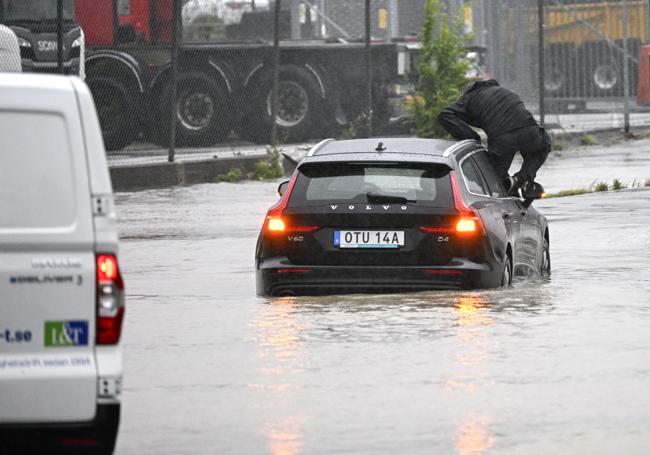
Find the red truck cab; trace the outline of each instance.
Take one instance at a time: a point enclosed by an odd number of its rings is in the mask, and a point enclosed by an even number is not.
[[[86,34],[86,42],[88,46],[111,46],[128,42],[135,42],[153,44],[171,42],[173,17],[173,0],[76,0],[77,21]]]

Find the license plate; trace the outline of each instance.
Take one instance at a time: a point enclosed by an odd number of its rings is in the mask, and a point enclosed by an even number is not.
[[[337,231],[334,231],[334,238],[333,242],[334,246],[341,248],[399,248],[404,246],[404,231]]]

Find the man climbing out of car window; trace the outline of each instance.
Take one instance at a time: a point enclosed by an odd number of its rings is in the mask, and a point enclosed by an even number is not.
[[[527,182],[533,181],[539,168],[543,165],[551,148],[550,136],[535,120],[517,94],[503,87],[495,80],[490,80],[473,82],[466,88],[458,101],[442,110],[438,116],[438,121],[449,134],[458,140],[469,139],[480,141],[480,136],[471,127],[484,129],[488,139],[488,153],[499,177],[501,178],[509,194],[516,194],[517,190]],[[508,171],[517,150],[522,154],[523,163],[519,171],[510,178]]]

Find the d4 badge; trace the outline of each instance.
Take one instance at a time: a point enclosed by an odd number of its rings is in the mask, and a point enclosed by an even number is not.
[[[44,328],[44,343],[46,347],[61,347],[84,346],[88,345],[88,321],[46,321]]]

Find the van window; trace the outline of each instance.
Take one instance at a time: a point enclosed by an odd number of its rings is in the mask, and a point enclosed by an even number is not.
[[[74,224],[76,217],[73,165],[70,150],[65,119],[58,114],[28,112],[0,111],[0,229],[69,227]]]

